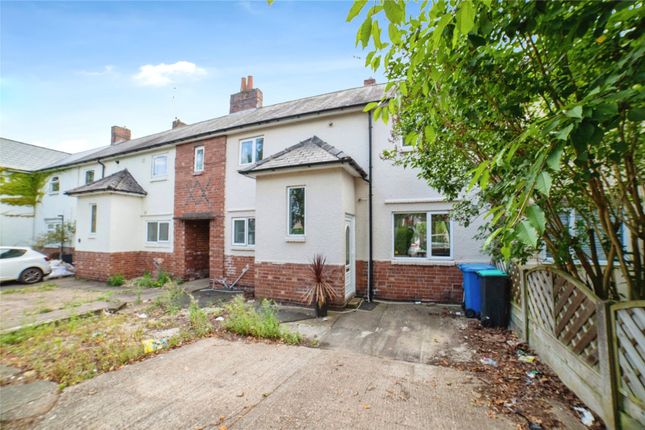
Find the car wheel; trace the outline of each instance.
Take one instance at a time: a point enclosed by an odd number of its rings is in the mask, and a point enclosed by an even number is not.
[[[19,281],[26,284],[31,284],[39,282],[43,279],[43,273],[41,269],[34,267],[25,269],[20,275]]]

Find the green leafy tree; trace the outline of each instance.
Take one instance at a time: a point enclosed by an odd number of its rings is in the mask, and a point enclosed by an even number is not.
[[[72,245],[76,229],[76,225],[75,222],[66,222],[63,224],[56,224],[54,230],[46,232],[38,237],[34,245],[37,248],[44,248],[53,245],[59,246],[62,242],[66,247]]]
[[[578,1],[574,2],[544,1],[459,0],[411,3],[400,0],[381,0],[367,6],[367,1],[354,1],[347,20],[363,15],[356,42],[368,51],[365,64],[375,70],[382,68],[389,82],[387,96],[381,102],[368,105],[376,117],[394,120],[396,132],[417,150],[400,154],[393,152],[386,154],[403,165],[418,168],[428,184],[452,199],[468,196],[454,211],[465,223],[479,212],[486,212],[485,246],[495,257],[524,260],[545,248],[558,266],[589,286],[600,298],[619,298],[618,285],[624,286],[628,298],[645,298],[645,222],[643,177],[645,173],[645,153],[642,134],[645,111],[643,88],[644,21],[643,2]]]
[[[48,178],[51,173],[41,172],[21,172],[0,168],[0,202],[14,206],[29,206],[33,208],[41,201],[44,194],[44,189]]]

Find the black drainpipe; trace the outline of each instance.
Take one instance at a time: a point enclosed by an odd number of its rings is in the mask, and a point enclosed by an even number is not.
[[[368,302],[371,302],[373,298],[373,221],[373,203],[372,205],[373,195],[372,191],[373,183],[372,154],[372,111],[367,112],[368,118],[368,147],[369,151],[368,164],[368,176],[369,180],[368,185],[368,222],[369,226],[368,231],[369,240],[368,244],[369,250],[368,261],[367,294],[367,298]]]
[[[104,163],[99,159],[97,159],[98,165],[99,163],[102,167],[101,179],[103,179],[105,176],[105,169],[106,167]]]

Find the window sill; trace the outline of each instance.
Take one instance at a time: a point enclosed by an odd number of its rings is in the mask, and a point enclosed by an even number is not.
[[[410,152],[414,151],[415,147],[413,146],[399,146],[399,152],[404,153]]]
[[[231,246],[231,250],[236,251],[255,251],[255,246],[234,245],[233,245]]]
[[[58,191],[54,192],[48,192],[48,195],[51,196],[55,195],[59,195],[61,193]]]
[[[193,176],[197,176],[205,174],[204,173],[203,169],[202,171],[195,171],[193,172]]]
[[[295,243],[302,243],[306,242],[306,238],[303,234],[303,236],[287,236],[285,239],[286,242]]]
[[[396,265],[411,265],[430,266],[434,265],[445,266],[451,266],[456,265],[454,261],[451,257],[439,258],[427,258],[395,258],[391,260],[391,264]]]
[[[166,176],[162,176],[158,177],[152,177],[150,180],[150,182],[156,182],[165,181],[169,178]]]
[[[152,248],[169,248],[170,246],[170,242],[164,242],[160,243],[156,242],[146,242],[145,245],[145,247]]]

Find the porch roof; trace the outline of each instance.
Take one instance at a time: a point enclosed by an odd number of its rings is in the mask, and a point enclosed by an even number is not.
[[[71,196],[75,195],[104,192],[115,192],[143,196],[148,194],[130,173],[127,169],[125,169],[91,183],[70,190],[64,193]]]
[[[332,164],[347,164],[361,177],[365,179],[367,175],[360,165],[347,154],[322,140],[316,136],[312,137],[268,157],[246,168],[239,170],[239,173],[250,176],[257,173],[264,172],[295,168],[310,167]]]

